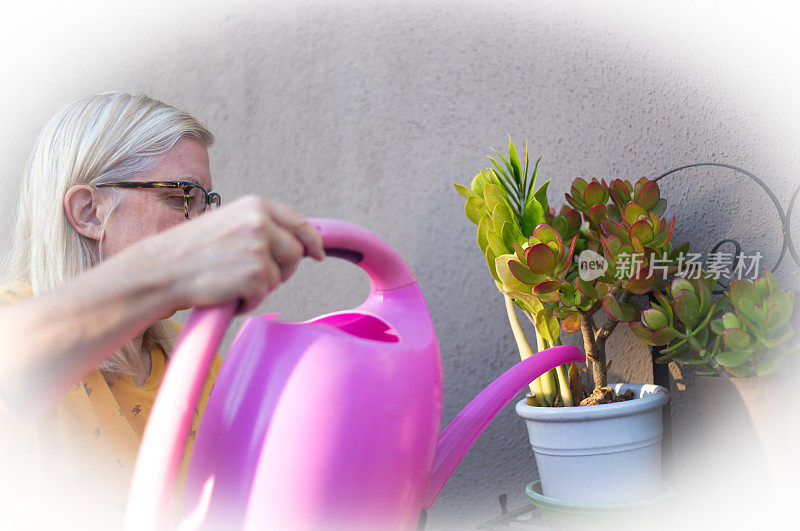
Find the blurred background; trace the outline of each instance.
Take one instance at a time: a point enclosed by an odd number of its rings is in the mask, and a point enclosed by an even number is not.
[[[509,133],[519,148],[527,138],[532,159],[541,155],[540,182],[550,179],[550,203],[558,208],[572,178],[650,178],[683,164],[712,161],[742,166],[764,180],[786,208],[800,173],[800,74],[796,65],[800,46],[790,3],[700,2],[542,2],[526,0],[422,0],[140,1],[122,4],[76,0],[68,3],[31,3],[2,8],[0,41],[0,249],[6,249],[20,175],[39,128],[61,106],[81,96],[111,90],[141,91],[196,115],[217,137],[210,156],[214,186],[226,203],[243,194],[262,194],[292,205],[307,216],[340,218],[365,226],[394,245],[416,273],[438,332],[444,367],[444,424],[486,385],[518,359],[501,298],[493,284],[453,183],[467,183],[487,165],[491,147],[505,150]],[[728,170],[703,168],[686,171],[663,180],[668,215],[678,215],[674,242],[691,241],[694,251],[706,253],[717,240],[739,238],[746,254],[763,253],[762,266],[773,267],[783,244],[779,217],[761,188]],[[507,492],[511,508],[527,503],[523,487],[538,477],[523,422],[509,405],[483,434],[441,493],[429,516],[429,529],[467,529],[498,514],[497,495]],[[359,304],[369,291],[366,276],[346,262],[303,263],[294,278],[271,295],[259,309],[296,320]],[[673,367],[672,412],[677,472],[689,467],[698,424],[692,377]],[[650,382],[649,350],[622,326],[608,344],[612,381]],[[797,287],[800,274],[789,259],[776,272],[786,287]],[[796,215],[791,232],[800,236]]]

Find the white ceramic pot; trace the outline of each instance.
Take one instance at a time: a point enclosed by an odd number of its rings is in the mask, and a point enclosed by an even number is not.
[[[516,404],[516,413],[525,419],[545,496],[561,500],[587,502],[616,502],[645,500],[658,496],[662,490],[661,471],[662,408],[668,401],[668,391],[662,387],[649,384],[610,384],[617,394],[632,390],[636,398],[624,402],[591,406],[567,407],[545,407],[529,406],[524,399]]]

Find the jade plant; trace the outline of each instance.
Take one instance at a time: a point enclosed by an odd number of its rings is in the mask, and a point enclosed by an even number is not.
[[[720,298],[713,302],[711,294],[715,281],[704,272],[699,279],[675,278],[666,290],[654,293],[656,300],[642,314],[641,322],[630,324],[633,331],[648,344],[663,347],[661,357],[656,360],[662,363],[674,361],[682,365],[696,366],[699,375],[730,375],[738,377],[756,376],[762,377],[773,373],[787,357],[800,349],[792,323],[794,304],[794,291],[781,291],[775,276],[766,270],[764,275],[754,281],[743,279],[731,281]]]
[[[508,159],[495,150],[501,162],[490,157],[493,167],[477,174],[469,187],[456,184],[455,189],[466,198],[465,213],[470,220],[478,225],[477,243],[486,256],[488,267],[498,289],[504,296],[510,324],[522,358],[533,354],[518,320],[515,305],[534,324],[539,350],[560,344],[560,330],[583,333],[585,352],[592,369],[595,396],[608,395],[605,343],[619,322],[639,321],[640,312],[633,296],[645,294],[660,286],[656,269],[674,273],[679,255],[689,249],[687,244],[675,247],[670,243],[676,218],[668,222],[661,217],[667,206],[655,181],[644,178],[634,183],[619,179],[611,181],[575,179],[558,214],[549,207],[547,196],[548,181],[534,192],[538,168],[538,160],[529,179],[527,143],[524,166],[520,162],[515,147],[509,138]],[[584,393],[577,367],[573,364],[552,370],[531,384],[532,404],[573,406],[583,401]],[[594,315],[602,308],[608,317],[604,326],[597,326]]]

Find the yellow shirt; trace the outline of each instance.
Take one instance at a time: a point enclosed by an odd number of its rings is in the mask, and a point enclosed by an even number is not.
[[[56,405],[55,409],[34,427],[35,434],[30,447],[38,457],[42,471],[41,479],[47,484],[54,477],[60,488],[53,496],[64,501],[65,506],[73,506],[68,500],[73,496],[76,503],[89,501],[85,497],[100,496],[105,498],[102,503],[112,519],[122,514],[127,493],[144,428],[166,369],[166,357],[159,347],[150,350],[151,364],[150,374],[142,386],[136,386],[128,375],[119,377],[109,385],[99,370],[95,369],[74,385]],[[196,410],[190,435],[181,469],[181,479],[185,473],[189,456],[210,391],[222,363],[218,354],[215,359]],[[23,285],[15,285],[6,289],[0,288],[0,304],[8,304],[31,294],[30,289]],[[173,321],[177,332],[184,325]],[[79,513],[75,524],[83,523]],[[0,399],[0,415],[5,407]]]

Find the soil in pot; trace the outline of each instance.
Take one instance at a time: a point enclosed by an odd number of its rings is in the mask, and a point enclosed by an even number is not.
[[[615,394],[612,388],[607,386],[596,389],[588,396],[579,403],[579,406],[587,406],[612,403],[625,401],[633,399],[634,395],[633,391],[629,389],[620,395]]]
[[[596,389],[578,404],[580,406],[587,406],[605,404],[627,401],[635,398],[633,391],[630,389],[621,394],[616,394],[611,387],[608,386]],[[534,395],[529,392],[526,396],[527,405],[536,406]],[[561,407],[560,398],[558,396],[554,407]]]

